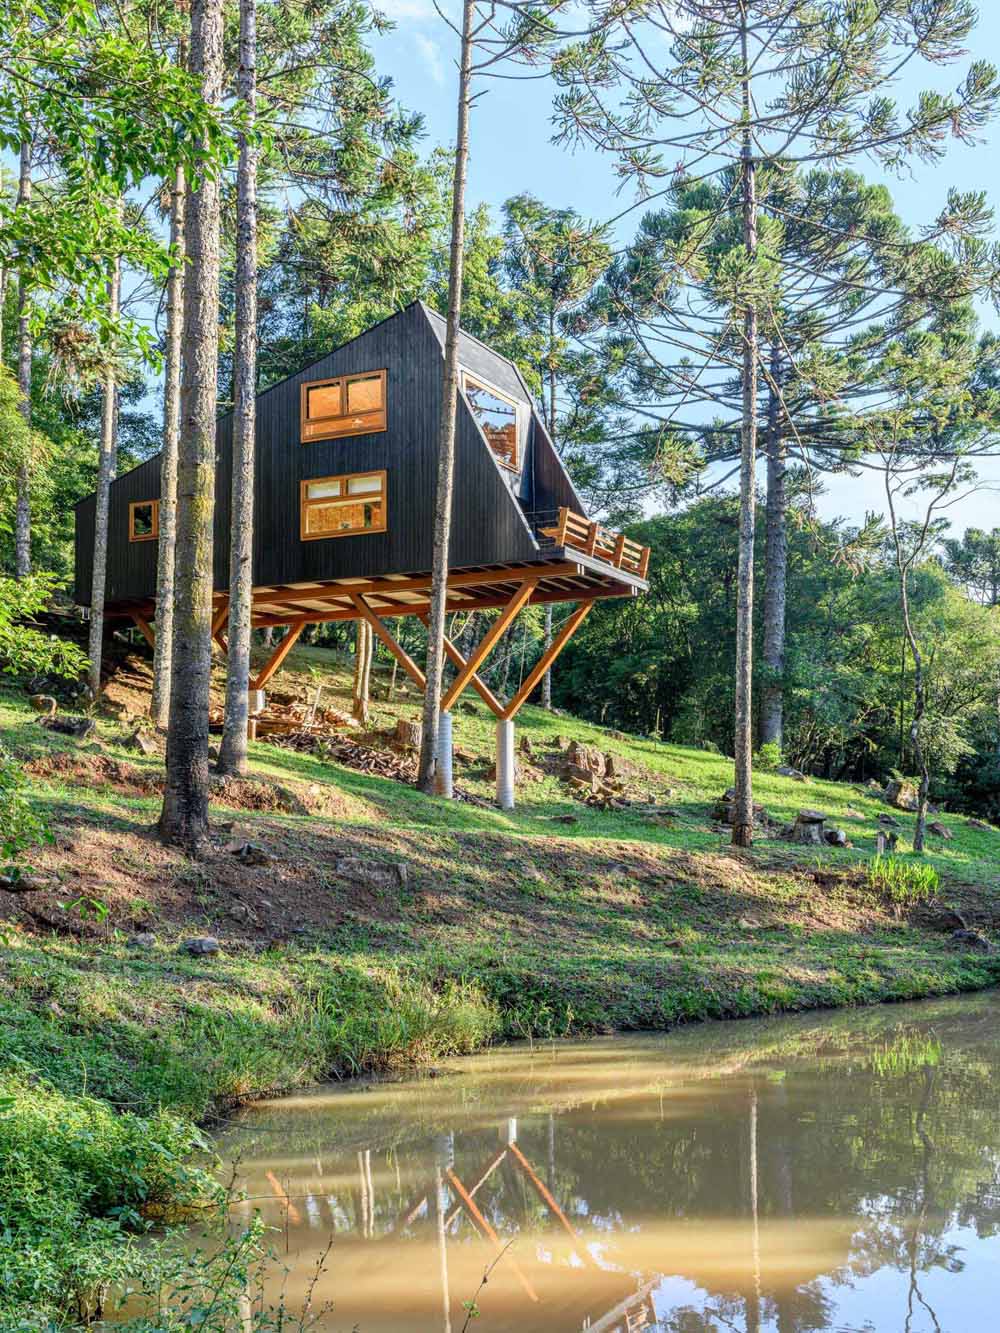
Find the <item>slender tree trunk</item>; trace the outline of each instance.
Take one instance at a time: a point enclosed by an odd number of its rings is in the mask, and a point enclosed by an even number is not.
[[[257,146],[251,141],[256,118],[256,0],[240,0],[240,27],[238,93],[246,108],[247,132],[241,135],[238,175],[236,280],[235,293],[234,412],[233,472],[230,544],[230,595],[228,629],[228,664],[224,731],[218,765],[220,773],[241,774],[246,772],[252,604],[255,440],[255,404],[257,369]]]
[[[909,733],[911,746],[920,778],[918,786],[918,805],[913,840],[913,852],[922,853],[924,849],[930,779],[930,772],[922,742],[921,726],[926,709],[926,692],[921,651],[912,624],[909,601],[907,571],[900,567],[900,585],[902,614],[907,639],[914,664],[914,706]]]
[[[117,460],[118,386],[113,365],[106,375],[103,392],[100,448],[95,508],[95,521],[89,639],[89,667],[88,680],[91,698],[96,701],[101,694],[101,679],[108,538],[110,487],[116,471]],[[108,287],[108,315],[114,323],[119,316],[121,275],[120,260],[115,259]]]
[[[368,721],[370,691],[370,676],[373,653],[373,633],[367,622],[359,619],[356,623],[357,629],[355,657],[355,668],[352,711],[354,718],[363,723]]]
[[[552,711],[552,691],[551,668],[545,672],[542,679],[541,692],[541,706],[547,711]],[[545,604],[544,622],[543,650],[547,651],[551,645],[553,634],[553,608],[551,603]]]
[[[18,291],[18,333],[17,370],[20,410],[26,424],[31,425],[31,402],[33,350],[29,318],[29,279],[23,269],[19,272]],[[30,468],[28,460],[24,459],[18,466],[16,479],[15,540],[15,576],[19,581],[31,574],[31,537]],[[32,190],[32,142],[22,143],[20,150],[18,208],[30,202]]]
[[[0,366],[3,362],[3,317],[6,305],[8,271],[5,266],[0,265]]]
[[[219,269],[220,196],[218,176],[208,172],[190,197],[187,235],[190,263],[184,308],[183,362],[178,466],[174,625],[164,801],[158,829],[163,839],[197,852],[208,836],[208,718],[211,660],[214,481],[216,429]],[[191,71],[200,79],[204,101],[214,107],[222,95],[222,0],[193,0],[191,15]]]
[[[156,727],[164,731],[168,724],[173,635],[178,446],[180,413],[181,353],[183,322],[186,187],[183,170],[177,168],[171,190],[170,241],[178,257],[169,274],[167,284],[163,443],[161,456],[159,522],[156,598],[156,634],[154,648],[154,673],[150,712]]]
[[[555,308],[553,303],[549,310],[549,380],[548,431],[554,447],[556,435],[557,404],[555,362]],[[541,686],[541,705],[545,711],[552,711],[552,668],[543,675]],[[546,603],[544,613],[543,651],[547,651],[551,645],[553,634],[553,607],[551,603]]]
[[[763,614],[763,660],[769,678],[763,692],[760,726],[760,743],[783,745],[783,718],[786,623],[786,590],[788,557],[787,534],[786,454],[781,418],[779,391],[781,367],[780,348],[776,342],[771,349],[768,412],[765,584]]]
[[[434,792],[440,696],[444,664],[443,642],[445,625],[459,369],[459,340],[464,262],[464,215],[469,146],[469,122],[474,0],[464,0],[453,193],[448,306],[437,473],[432,562],[432,578],[421,749],[417,785],[429,795]]]
[[[750,302],[744,315],[744,342],[742,372],[742,405],[735,706],[735,802],[732,844],[747,847],[753,842],[752,710],[753,628],[753,594],[755,515],[756,416],[758,368],[758,325],[756,307]],[[757,253],[757,217],[756,174],[750,129],[749,66],[747,47],[747,17],[745,3],[741,0],[744,125],[742,160],[743,182],[743,235],[748,261],[752,263]]]

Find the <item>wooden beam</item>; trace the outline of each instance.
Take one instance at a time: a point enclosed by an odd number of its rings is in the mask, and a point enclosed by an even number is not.
[[[220,632],[213,635],[213,640],[219,648],[224,656],[228,656],[228,644],[225,635]]]
[[[263,689],[267,683],[281,666],[300,636],[304,627],[304,622],[297,622],[288,626],[288,632],[279,644],[268,661],[252,682],[251,687],[256,690]]]
[[[574,1246],[583,1249],[580,1243],[580,1239],[552,1194],[538,1176],[516,1143],[510,1143],[509,1152],[519,1164],[540,1198],[561,1224],[573,1242]],[[590,1255],[584,1250],[584,1257],[590,1261]]]
[[[502,1253],[503,1249],[499,1236],[481,1211],[452,1168],[448,1167],[445,1172],[447,1181],[464,1206],[477,1229],[487,1239]],[[508,1255],[506,1262],[518,1278],[526,1293],[533,1302],[537,1303],[539,1298],[512,1255]]]
[[[136,626],[141,632],[151,647],[155,647],[155,639],[153,630],[147,620],[142,616],[136,612],[132,612],[131,617]]]
[[[502,714],[504,720],[512,719],[528,699],[532,691],[550,667],[591,609],[594,598],[581,603],[570,616],[557,636],[532,669]]]
[[[442,699],[440,707],[442,712],[448,712],[485,660],[495,644],[531,596],[537,582],[537,578],[525,579],[521,586],[508,602],[498,618],[487,632],[458,673],[451,686]]]
[[[211,631],[213,639],[220,632],[227,622],[229,613],[229,600],[227,595],[216,610],[212,620]]]
[[[391,635],[380,618],[368,606],[361,595],[351,594],[351,600],[357,612],[371,627],[373,631],[421,690],[426,689],[426,679],[422,671]]]
[[[498,718],[502,717],[503,705],[477,674],[473,674],[470,683],[484,701]],[[459,671],[467,666],[467,661],[446,635],[444,641],[444,650],[452,663]],[[423,613],[418,617],[425,625],[429,625],[429,614]]]
[[[473,1198],[494,1172],[500,1166],[507,1154],[507,1149],[505,1146],[498,1154],[494,1156],[484,1169],[480,1173],[475,1184],[468,1191],[469,1196]],[[456,1205],[445,1218],[444,1224],[446,1229],[451,1226],[461,1210],[461,1205]]]

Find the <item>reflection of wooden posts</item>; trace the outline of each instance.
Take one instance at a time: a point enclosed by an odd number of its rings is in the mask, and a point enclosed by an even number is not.
[[[758,1181],[758,1107],[756,1090],[751,1092],[750,1111],[750,1162],[751,1243],[753,1280],[754,1287],[752,1301],[748,1300],[746,1314],[747,1333],[757,1333],[760,1327],[762,1294],[760,1246]]]
[[[516,1143],[512,1142],[509,1147],[509,1151],[521,1167],[535,1190],[546,1206],[559,1221],[573,1242],[575,1247],[583,1248],[580,1244],[579,1237],[545,1184],[537,1175]],[[584,1249],[584,1257],[589,1257]]]
[[[439,1275],[442,1299],[443,1329],[445,1333],[451,1333],[450,1308],[450,1296],[447,1257],[446,1224],[444,1217],[444,1188],[441,1169],[439,1165],[435,1171],[435,1181],[434,1185],[436,1229],[439,1255]]]
[[[483,1214],[452,1168],[447,1168],[446,1175],[449,1184],[461,1200],[464,1207],[480,1233],[496,1247],[499,1252],[503,1250],[503,1246],[497,1233]],[[514,1272],[531,1301],[537,1304],[539,1298],[528,1280],[512,1255],[508,1254],[505,1260]]]

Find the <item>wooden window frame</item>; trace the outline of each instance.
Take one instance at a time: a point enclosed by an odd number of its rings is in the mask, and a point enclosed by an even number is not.
[[[159,533],[159,519],[160,499],[155,499],[131,502],[129,503],[129,542],[137,542],[154,541],[158,539]],[[136,534],[135,527],[135,512],[138,507],[152,506],[152,531],[147,534]]]
[[[461,385],[479,429],[484,430],[472,406],[468,391],[469,383],[485,390],[508,404],[514,409],[515,438],[514,463],[507,463],[490,445],[490,450],[500,467],[508,471],[520,475],[523,449],[522,448],[523,416],[525,405],[481,376],[462,367],[461,373]]]
[[[387,369],[381,369],[333,376],[315,381],[305,382],[300,386],[300,443],[307,444],[323,440],[385,432],[387,428]],[[381,394],[381,408],[361,414],[347,413],[348,384],[358,380],[371,379],[377,376],[380,380]],[[308,417],[308,398],[310,390],[335,385],[340,385],[341,412],[334,415],[312,418]]]
[[[300,541],[327,540],[337,538],[384,533],[388,528],[387,497],[387,470],[369,470],[345,474],[304,479],[300,482]],[[381,483],[380,494],[382,502],[382,512],[383,520],[380,526],[350,529],[325,533],[306,533],[306,516],[308,508],[330,503],[331,499],[341,497],[322,497],[314,499],[308,499],[307,488],[312,485],[335,482],[347,483],[352,480],[369,477],[378,477]],[[375,495],[373,491],[367,495]],[[359,499],[365,499],[363,494]]]

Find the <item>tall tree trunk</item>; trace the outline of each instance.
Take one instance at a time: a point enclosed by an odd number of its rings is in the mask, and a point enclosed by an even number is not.
[[[782,426],[779,391],[781,368],[780,348],[776,341],[771,350],[768,409],[765,579],[763,617],[763,661],[769,677],[763,691],[760,725],[760,743],[783,745],[784,672],[786,631],[787,537],[786,451]]]
[[[17,374],[20,410],[25,422],[30,426],[32,412],[31,403],[33,349],[29,318],[29,279],[22,266],[18,283],[18,329]],[[25,457],[18,466],[16,479],[15,542],[15,577],[20,580],[31,574],[31,540],[30,465]],[[25,206],[30,202],[32,190],[32,142],[21,143],[19,166],[19,186],[17,207]]]
[[[459,340],[464,262],[464,216],[469,137],[468,130],[472,60],[472,30],[475,0],[464,0],[451,228],[449,290],[440,429],[439,433],[432,563],[432,576],[421,747],[418,774],[418,787],[429,794],[434,792],[440,697],[444,665],[444,636],[446,611],[457,404],[459,385]]]
[[[6,266],[0,265],[0,364],[2,364],[3,358],[3,317],[6,305],[8,274]]]
[[[554,447],[556,442],[557,403],[555,361],[555,308],[553,303],[549,310],[549,369],[548,432]],[[544,673],[541,684],[541,705],[545,711],[552,711],[552,667]],[[553,634],[553,607],[551,603],[546,603],[544,613],[543,651],[547,651],[551,645]]]
[[[103,646],[110,490],[111,483],[115,475],[117,462],[118,389],[114,365],[106,375],[103,392],[100,449],[95,507],[95,519],[91,600],[91,614],[89,628],[89,665],[88,680],[91,698],[96,701],[101,694],[102,650]],[[121,260],[115,259],[108,287],[108,315],[113,324],[117,321],[120,308]]]
[[[183,361],[178,465],[174,627],[164,800],[159,825],[162,839],[198,851],[208,835],[208,720],[211,656],[214,482],[216,427],[219,270],[220,193],[218,176],[209,170],[189,199],[187,238],[190,262],[184,307]],[[200,78],[204,102],[216,107],[222,94],[222,0],[193,0],[191,15],[191,71]]]
[[[553,634],[553,608],[551,603],[546,603],[544,615],[543,651],[547,651],[551,646]],[[551,668],[545,672],[542,679],[541,690],[541,706],[547,711],[552,711],[552,691]]]
[[[356,720],[366,724],[368,719],[370,692],[370,676],[373,651],[373,633],[367,621],[360,619],[356,622],[356,637],[355,664],[352,713]]]
[[[156,595],[156,634],[154,648],[154,673],[150,712],[156,727],[164,731],[168,724],[173,635],[178,446],[180,414],[181,356],[183,325],[186,185],[183,170],[177,168],[171,190],[170,239],[178,260],[171,269],[167,280],[163,445],[161,456],[159,526]]]
[[[225,718],[218,768],[220,773],[239,774],[246,772],[252,605],[255,441],[255,405],[257,366],[257,150],[252,138],[256,119],[256,0],[240,0],[240,24],[238,94],[246,109],[246,130],[241,136],[238,171],[237,248],[235,286],[234,427],[230,549],[230,594],[228,628],[228,661]]]
[[[735,691],[735,803],[732,841],[735,846],[750,847],[753,837],[752,706],[753,633],[753,595],[755,512],[756,417],[758,368],[758,325],[756,307],[750,302],[745,310],[743,359],[741,376],[742,398],[738,580]],[[741,0],[743,103],[744,126],[742,156],[743,196],[743,240],[749,264],[754,261],[757,250],[756,168],[752,154],[750,93],[749,89],[748,26],[745,0]]]

